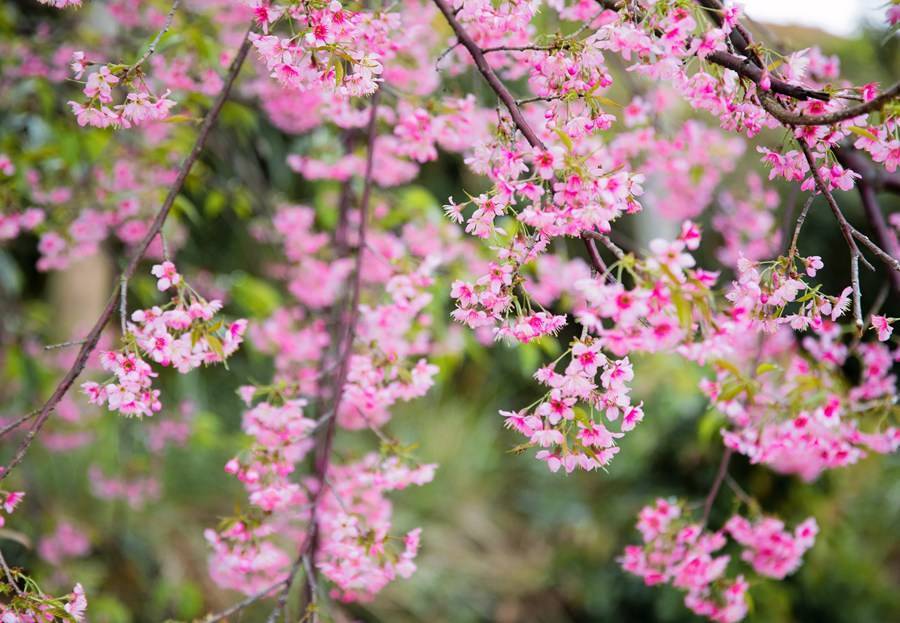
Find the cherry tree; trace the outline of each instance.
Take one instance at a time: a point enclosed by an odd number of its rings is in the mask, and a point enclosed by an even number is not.
[[[212,581],[245,596],[204,621],[221,621],[258,602],[267,602],[273,622],[296,610],[303,620],[320,620],[333,603],[372,600],[388,583],[412,576],[427,526],[402,532],[394,526],[391,492],[431,483],[437,466],[386,430],[396,405],[417,399],[426,405],[447,345],[447,319],[484,345],[559,342],[559,355],[533,369],[534,403],[508,405],[499,421],[521,437],[520,451],[561,477],[580,469],[604,478],[636,427],[653,427],[654,414],[630,394],[635,356],[666,352],[709,372],[698,388],[718,416],[722,460],[704,500],[652,499],[637,514],[638,545],[622,544],[621,568],[649,585],[668,584],[682,591],[687,609],[721,623],[745,618],[756,578],[782,579],[798,570],[819,532],[815,517],[777,518],[735,487],[736,512],[718,527],[710,522],[733,457],[811,482],[827,471],[897,450],[894,319],[880,313],[887,297],[900,292],[900,219],[882,212],[878,192],[900,193],[900,84],[858,84],[817,48],[792,51],[753,37],[739,5],[714,0],[552,1],[405,0],[394,2],[176,0],[167,6],[123,0],[43,0],[17,9],[23,22],[34,11],[34,34],[0,44],[22,62],[2,69],[10,107],[32,107],[31,84],[39,81],[45,125],[0,138],[0,241],[10,244],[36,239],[36,270],[51,273],[112,248],[123,260],[102,312],[88,331],[49,348],[59,380],[41,405],[3,419],[2,524],[13,525],[31,493],[16,472],[56,418],[87,431],[93,418],[139,418],[155,448],[183,439],[183,421],[155,380],[169,368],[185,376],[204,366],[223,366],[246,344],[271,360],[271,379],[239,378],[246,445],[222,469],[246,490],[237,512],[205,530]],[[203,157],[218,122],[258,108],[281,133],[298,139],[282,163],[299,179],[336,188],[323,207],[285,201],[262,184],[248,233],[268,255],[265,278],[288,296],[259,321],[234,317],[212,279],[179,255],[189,244],[187,191],[220,183]],[[57,598],[0,556],[4,575],[2,621],[81,621],[90,598],[80,584]],[[459,157],[478,188],[456,188],[441,214],[411,205],[410,195],[426,166],[446,153]],[[85,475],[96,495],[141,505],[161,495],[153,478],[134,479],[93,468]],[[827,209],[845,245],[826,258],[800,252],[807,215]],[[84,537],[63,524],[43,545],[48,561],[85,551]],[[671,235],[634,243],[620,231],[639,212],[651,213]],[[775,180],[796,188],[786,228],[776,218]],[[142,309],[128,301],[136,280],[151,277],[157,303]],[[833,265],[849,268],[845,289],[828,292],[817,273]],[[362,437],[377,449],[350,456],[334,452],[337,436]],[[852,226],[841,203],[858,192],[867,226]],[[875,271],[884,288],[864,298],[860,271]],[[741,157],[756,159],[762,172],[733,181]],[[702,267],[698,250],[711,236],[714,262]],[[900,21],[900,5],[893,3],[884,16],[893,32]],[[610,93],[622,82],[630,99],[617,102]],[[84,159],[62,157],[53,149],[88,154]],[[75,431],[60,448],[82,442]]]

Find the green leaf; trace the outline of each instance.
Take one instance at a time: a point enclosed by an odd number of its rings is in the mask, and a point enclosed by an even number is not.
[[[755,376],[760,376],[765,373],[779,369],[779,368],[776,364],[768,363],[761,363],[756,369]]]
[[[573,144],[571,139],[566,132],[556,127],[555,131],[561,140],[565,145],[568,151],[573,151]]]
[[[211,349],[220,359],[224,360],[225,358],[223,345],[220,339],[216,336],[212,334],[207,334],[206,339]]]
[[[878,141],[878,137],[870,131],[865,128],[857,126],[849,126],[848,129],[852,132],[860,136],[862,136],[874,141]]]

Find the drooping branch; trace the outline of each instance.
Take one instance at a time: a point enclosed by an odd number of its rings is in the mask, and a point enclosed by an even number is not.
[[[305,566],[308,573],[315,574],[314,560],[318,542],[318,510],[325,492],[328,487],[327,476],[337,424],[337,414],[342,403],[359,316],[359,307],[362,285],[361,277],[363,256],[366,246],[368,214],[373,181],[374,153],[379,90],[372,97],[367,133],[367,151],[362,193],[360,199],[356,254],[353,278],[350,284],[350,300],[346,325],[338,330],[338,369],[333,383],[332,406],[321,441],[317,446],[314,461],[314,475],[318,487],[311,505],[309,523],[298,553],[289,571],[275,607],[267,620],[273,623],[286,607],[290,590],[301,567]],[[312,574],[306,582],[310,588],[316,585],[315,578]],[[309,600],[315,598],[311,593]]]
[[[180,166],[178,174],[146,234],[137,246],[121,275],[121,279],[130,279],[136,271],[139,264],[153,240],[160,232],[194,164],[198,159],[245,60],[251,45],[249,37],[252,28],[247,32],[239,49],[229,68],[222,87],[216,96],[200,127],[193,147]],[[0,481],[6,478],[15,467],[22,462],[28,450],[54,410],[84,369],[90,356],[95,349],[105,328],[115,313],[119,299],[118,286],[104,308],[100,316],[86,337],[73,364],[39,411],[33,424],[21,442],[11,461],[0,473]]]
[[[853,301],[854,318],[857,327],[860,331],[863,326],[861,311],[861,297],[858,272],[858,264],[862,255],[856,243],[853,233],[853,229],[844,215],[816,167],[812,153],[804,141],[800,140],[798,142],[804,154],[817,187],[824,197],[839,224],[840,230],[851,252],[851,284],[853,291],[854,303]]]
[[[198,620],[198,623],[216,623],[225,619],[232,615],[237,614],[253,604],[269,596],[281,587],[286,583],[286,579],[283,579],[278,582],[271,585],[249,596],[242,600],[219,612],[206,615],[204,618]]]
[[[459,42],[468,51],[476,66],[494,92],[507,109],[513,121],[531,146],[545,150],[544,145],[524,118],[520,109],[516,103],[515,99],[487,62],[483,51],[465,30],[461,23],[457,20],[453,11],[445,0],[433,0],[435,4],[443,14],[454,32]]]
[[[726,477],[728,468],[733,452],[732,448],[726,448],[723,454],[712,486],[704,501],[703,512],[701,523],[701,527],[705,527],[708,521],[711,510],[722,484]]]
[[[874,232],[877,244],[883,250],[894,260],[900,257],[900,246],[895,235],[890,231],[879,206],[876,194],[876,186],[872,181],[874,177],[872,169],[861,154],[851,149],[839,148],[834,150],[834,154],[843,167],[854,170],[862,176],[856,181],[863,209],[870,227]],[[896,293],[900,293],[900,271],[892,269],[889,273],[890,284]]]

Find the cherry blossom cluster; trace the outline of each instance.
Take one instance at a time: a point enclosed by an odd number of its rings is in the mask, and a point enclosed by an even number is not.
[[[271,4],[253,0],[252,7],[255,18],[263,30],[263,34],[251,34],[252,42],[271,75],[284,87],[302,91],[323,89],[334,90],[343,95],[360,96],[371,94],[377,89],[383,69],[379,56],[368,51],[385,45],[385,39],[398,22],[396,14],[346,10],[339,1],[293,5]],[[286,39],[267,32],[282,18],[292,23],[292,36]]]
[[[106,405],[108,409],[126,416],[151,416],[162,408],[159,390],[152,388],[153,378],[159,376],[143,356],[164,367],[171,367],[184,374],[202,365],[222,363],[237,350],[242,341],[247,324],[247,320],[237,320],[225,326],[222,320],[213,319],[222,306],[220,300],[207,301],[185,283],[172,262],[167,261],[153,267],[152,273],[158,278],[157,284],[160,291],[176,288],[175,297],[162,308],[157,307],[133,312],[123,339],[125,346],[121,351],[105,351],[100,354],[101,367],[113,375],[108,383],[89,382],[82,384],[82,390],[89,396],[91,404]]]
[[[88,603],[81,583],[76,584],[71,593],[63,597],[57,598],[44,594],[33,580],[25,575],[19,574],[17,578],[25,582],[26,590],[14,593],[12,588],[6,584],[0,585],[0,592],[8,599],[7,603],[0,604],[0,620],[16,623],[79,623],[86,620],[85,615]]]
[[[890,411],[896,392],[896,377],[890,373],[895,356],[887,346],[875,343],[863,343],[852,353],[860,362],[862,369],[859,384],[848,388],[841,369],[851,354],[839,338],[839,327],[829,321],[821,331],[802,340],[803,352],[799,352],[797,341],[791,332],[782,329],[746,352],[746,360],[718,361],[716,377],[701,384],[716,410],[725,415],[730,426],[722,432],[725,445],[750,458],[752,463],[762,463],[781,473],[797,474],[809,482],[826,470],[853,464],[870,452],[891,453],[900,448],[900,429],[886,424],[872,425],[873,417]],[[757,355],[767,363],[756,364]]]
[[[797,570],[801,563],[803,554],[813,545],[818,529],[814,519],[810,518],[798,525],[793,533],[785,532],[783,521],[770,517],[764,517],[753,523],[738,514],[731,517],[721,531],[709,532],[700,524],[691,521],[682,503],[659,499],[653,505],[644,507],[639,513],[637,526],[644,544],[627,546],[620,562],[625,570],[642,578],[647,586],[669,584],[686,592],[684,604],[695,613],[718,623],[734,623],[743,619],[748,611],[747,592],[750,584],[743,574],[729,577],[727,573],[731,556],[724,554],[716,554],[727,545],[727,534],[744,548],[741,557],[758,575],[781,579]]]
[[[164,120],[177,102],[167,98],[171,91],[167,90],[161,95],[152,94],[143,78],[137,79],[139,70],[136,66],[101,64],[91,72],[87,68],[98,65],[87,60],[83,52],[78,51],[73,54],[72,68],[75,80],[80,80],[88,70],[83,93],[87,98],[86,102],[69,101],[68,104],[76,118],[78,125],[105,128],[111,127],[128,129],[145,123]],[[113,89],[121,89],[129,86],[135,89],[127,92],[120,104],[113,104],[114,98]]]
[[[445,227],[417,229],[408,225],[398,234],[386,228],[373,231],[360,269],[366,291],[377,298],[359,304],[354,351],[348,354],[347,374],[337,413],[320,411],[328,392],[329,329],[313,312],[335,306],[342,294],[339,286],[353,266],[344,261],[332,261],[334,250],[326,233],[317,228],[312,208],[294,205],[281,207],[273,220],[288,263],[271,267],[297,301],[249,330],[256,346],[274,356],[275,374],[272,385],[246,385],[238,391],[248,407],[243,418],[243,431],[254,440],[249,450],[228,462],[225,469],[241,481],[247,491],[250,508],[205,534],[212,548],[209,570],[219,585],[251,593],[285,576],[297,551],[303,551],[315,525],[318,546],[312,564],[335,585],[334,597],[348,601],[369,600],[394,578],[411,575],[420,535],[417,529],[401,537],[393,534],[388,492],[431,481],[436,466],[416,464],[404,447],[387,442],[381,429],[391,417],[390,409],[397,401],[408,401],[423,395],[431,387],[437,368],[423,357],[432,349],[425,308],[431,301],[435,270],[459,254]],[[296,475],[296,467],[313,449],[317,432],[333,420],[343,430],[373,429],[382,437],[382,455],[372,453],[355,462],[329,463],[324,476]]]

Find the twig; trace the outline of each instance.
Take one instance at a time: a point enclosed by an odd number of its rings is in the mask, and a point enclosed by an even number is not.
[[[224,619],[233,614],[235,614],[256,602],[266,597],[286,582],[286,580],[280,580],[280,581],[252,595],[222,611],[217,613],[211,613],[199,621],[199,623],[216,623]]]
[[[363,186],[359,209],[358,243],[355,262],[354,276],[351,284],[351,301],[346,329],[340,341],[340,364],[334,386],[334,398],[331,413],[337,415],[343,398],[344,388],[349,371],[349,367],[359,314],[359,306],[362,282],[361,278],[362,262],[366,241],[369,202],[373,183],[374,151],[379,90],[372,97],[368,131],[367,153]],[[278,614],[284,612],[291,586],[304,558],[315,553],[318,534],[317,511],[326,487],[326,479],[336,427],[337,417],[329,417],[322,443],[317,448],[314,466],[316,476],[319,486],[311,509],[309,523],[303,543],[291,568],[285,586],[282,590],[277,605],[269,615],[268,623],[273,623],[277,620]],[[314,565],[309,568],[314,572]]]
[[[877,176],[873,174],[872,168],[861,154],[852,149],[841,147],[833,150],[836,157],[843,167],[855,170],[861,177],[856,181],[863,209],[870,227],[874,232],[877,243],[880,249],[876,250],[868,245],[868,240],[859,240],[865,244],[883,260],[894,268],[889,273],[890,283],[895,292],[900,294],[900,272],[896,263],[896,258],[900,258],[900,246],[895,235],[889,228],[881,211],[876,194]],[[887,258],[879,253],[883,249]]]
[[[15,591],[19,596],[23,595],[22,591],[17,584],[1,550],[0,551],[0,565],[2,565],[3,570],[7,580],[10,585]]]
[[[17,428],[24,423],[38,414],[41,410],[35,410],[31,412],[20,417],[16,420],[0,429],[0,439],[4,436],[9,432]]]
[[[311,619],[312,623],[317,623],[318,619],[317,604],[317,596],[318,590],[316,578],[311,566],[309,555],[303,557],[303,566],[306,572],[307,584],[307,589],[310,595],[307,609],[311,614]]]
[[[166,16],[166,19],[162,28],[153,39],[145,52],[126,72],[124,77],[126,79],[146,62],[155,52],[160,40],[170,28],[181,0],[174,0]]]
[[[900,261],[886,252],[877,245],[867,236],[855,228],[851,228],[851,232],[855,239],[862,243],[889,267],[896,272],[900,272]]]
[[[863,321],[861,309],[861,296],[859,274],[859,262],[860,254],[857,252],[851,254],[851,282],[853,290],[853,315],[858,331],[861,331],[863,327]]]
[[[231,64],[223,85],[206,115],[200,128],[192,150],[182,163],[177,176],[147,233],[133,253],[122,275],[125,280],[133,275],[152,241],[161,229],[192,167],[200,155],[212,128],[218,117],[250,48],[249,34],[253,31],[251,27]],[[53,411],[83,370],[89,357],[96,347],[104,329],[114,315],[118,296],[114,293],[110,298],[100,316],[87,336],[72,366],[60,382],[50,397],[41,408],[34,424],[22,441],[10,463],[0,473],[0,481],[6,478],[9,474],[24,458],[29,448]]]
[[[814,194],[808,198],[797,219],[788,253],[788,266],[789,270],[793,270],[793,261],[796,254],[799,237],[800,232],[807,216],[809,210],[815,198]]]
[[[582,238],[587,249],[591,264],[594,271],[599,275],[605,274],[607,272],[607,268],[600,255],[594,240],[589,238]]]
[[[121,332],[123,336],[127,333],[126,319],[127,317],[127,296],[128,278],[123,274],[120,278],[120,296],[119,311],[121,327]]]
[[[726,448],[722,456],[714,482],[704,502],[703,513],[701,521],[701,528],[707,525],[711,509],[721,487],[722,483],[726,476],[728,467],[733,451],[731,448]]]
[[[482,50],[471,37],[456,18],[454,12],[445,0],[433,0],[435,4],[443,14],[456,35],[459,42],[467,49],[477,68],[509,112],[515,124],[532,147],[545,148],[543,143],[525,120],[512,95],[495,73],[487,61]]]
[[[733,477],[726,473],[726,483],[735,495],[735,496],[752,509],[758,507],[758,502],[754,499],[737,483]]]
[[[86,339],[81,339],[77,340],[73,340],[54,344],[45,345],[44,350],[48,351],[57,349],[66,348],[73,346],[81,345],[85,343]]]
[[[625,252],[607,236],[598,232],[590,231],[583,231],[580,236],[593,239],[601,242],[607,249],[611,251],[618,260],[623,260],[626,256]]]
[[[817,187],[824,196],[839,224],[841,232],[850,249],[851,257],[851,285],[854,299],[853,304],[854,319],[858,329],[862,328],[863,324],[861,314],[861,295],[858,266],[860,259],[867,264],[870,269],[875,270],[862,256],[853,236],[854,230],[845,217],[836,202],[833,195],[824,182],[817,168],[811,152],[805,141],[799,140],[798,142],[804,154]]]
[[[435,62],[435,69],[439,71],[440,62],[456,48],[460,45],[460,42],[457,40],[454,44],[450,46],[442,52],[437,58]]]

